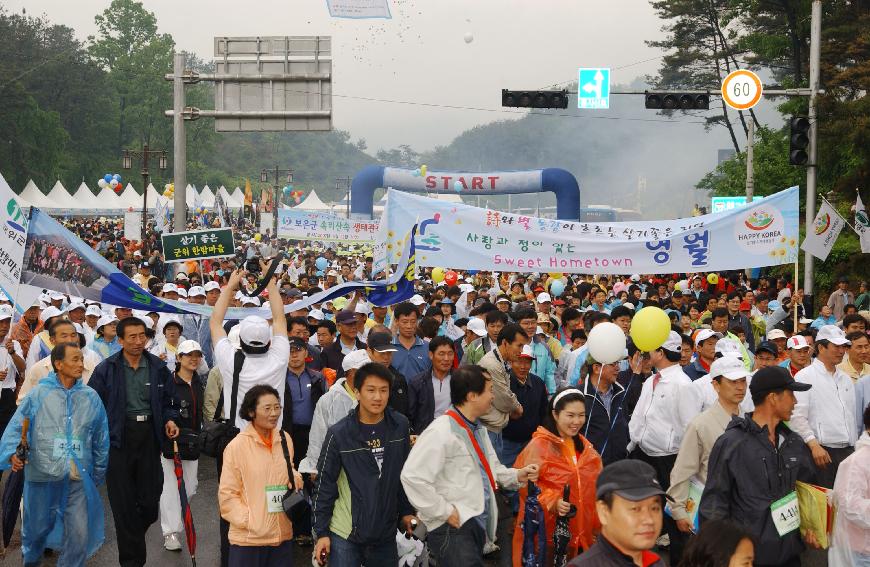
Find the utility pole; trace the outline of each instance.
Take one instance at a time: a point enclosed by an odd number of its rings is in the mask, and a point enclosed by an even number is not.
[[[809,129],[809,139],[807,172],[806,217],[806,230],[809,235],[813,229],[813,222],[816,212],[817,170],[818,164],[817,141],[818,135],[817,112],[816,106],[819,89],[820,65],[820,50],[822,5],[821,0],[813,0],[812,4],[809,64],[809,87],[810,93],[808,109]],[[809,313],[813,312],[814,278],[814,258],[810,253],[804,252],[804,277],[805,307]]]
[[[747,142],[747,156],[746,187],[746,204],[749,205],[752,203],[754,195],[754,149],[755,121],[753,120],[749,120]]]
[[[142,159],[142,168],[141,173],[143,180],[142,231],[141,238],[143,242],[146,238],[147,220],[147,190],[149,183],[150,176],[149,165],[149,159],[152,155],[158,157],[159,170],[164,171],[167,169],[167,152],[164,150],[151,150],[146,143],[142,150],[131,150],[127,149],[123,150],[122,159],[122,168],[129,171],[132,167],[132,161],[134,157]]]
[[[177,51],[174,55],[173,90],[173,132],[174,144],[173,148],[174,184],[177,189],[174,196],[174,232],[182,232],[186,230],[187,213],[186,194],[186,137],[183,112],[185,95],[184,88],[184,78],[186,53]]]
[[[285,169],[281,169],[276,165],[274,169],[269,170],[263,169],[260,175],[260,181],[263,183],[268,183],[270,173],[274,173],[273,194],[274,214],[274,225],[275,235],[277,235],[277,225],[278,209],[280,208],[282,191],[279,182],[279,177],[286,174],[286,180],[288,184],[293,184],[293,169],[289,168]]]
[[[341,194],[340,191],[344,191],[346,198],[346,218],[350,219],[350,198],[351,196],[350,191],[352,178],[348,177],[340,177],[335,179],[335,188],[336,194]]]

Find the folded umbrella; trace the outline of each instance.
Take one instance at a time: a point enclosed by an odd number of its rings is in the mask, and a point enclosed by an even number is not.
[[[540,490],[533,482],[529,481],[522,525],[523,534],[522,567],[543,567],[546,553],[546,530],[544,518],[544,513],[538,498]]]
[[[196,533],[190,508],[183,476],[183,468],[181,458],[178,449],[177,441],[173,442],[174,453],[173,457],[174,465],[174,470],[177,481],[186,538],[188,548],[191,558],[193,567],[196,567],[196,561],[195,557],[196,547]]]
[[[567,552],[571,537],[569,526],[570,520],[576,513],[576,507],[571,503],[571,508],[568,514],[564,516],[557,516],[555,524],[553,537],[554,547],[554,567],[565,567],[568,561]],[[570,487],[567,483],[564,487],[562,500],[569,503],[570,493]]]

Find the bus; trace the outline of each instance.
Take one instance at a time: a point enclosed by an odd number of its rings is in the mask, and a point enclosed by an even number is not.
[[[616,208],[604,205],[593,205],[580,208],[579,222],[594,222],[598,223],[607,222],[632,221],[638,221],[642,220],[641,214],[637,211],[628,209]]]

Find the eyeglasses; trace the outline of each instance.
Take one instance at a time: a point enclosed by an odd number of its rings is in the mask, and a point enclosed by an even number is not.
[[[276,413],[280,413],[283,408],[281,405],[275,405],[271,406],[259,406],[257,409],[267,414]]]

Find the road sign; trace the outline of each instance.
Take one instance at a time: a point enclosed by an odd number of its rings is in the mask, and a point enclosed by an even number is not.
[[[733,197],[713,197],[711,205],[711,213],[717,213],[736,208],[742,207],[746,205],[746,196],[735,196]],[[753,196],[753,202],[760,200],[763,197],[757,196]]]
[[[230,257],[235,255],[234,241],[231,228],[181,232],[161,235],[165,262],[178,262],[190,260],[199,260],[209,258]]]
[[[721,92],[723,99],[727,105],[736,110],[746,110],[755,106],[761,98],[763,89],[761,81],[758,75],[748,70],[740,70],[729,73],[723,81],[721,88]]]
[[[579,68],[578,91],[578,108],[583,109],[609,109],[610,82],[610,68]]]

